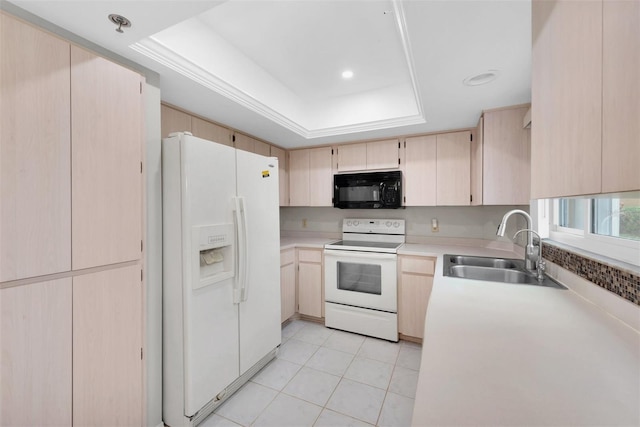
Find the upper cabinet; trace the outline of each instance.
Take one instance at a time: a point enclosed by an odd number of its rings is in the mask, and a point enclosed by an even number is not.
[[[235,132],[233,138],[235,148],[246,151],[265,156],[270,156],[270,145],[258,140],[243,134]]]
[[[640,4],[632,1],[599,1],[579,2],[564,0],[534,0],[532,10],[533,49],[532,54],[532,164],[531,198],[540,198],[570,196],[640,189],[640,176],[636,168],[640,161],[640,145],[638,139],[640,108],[637,77],[640,70],[638,46],[640,19]]]
[[[470,181],[471,131],[462,131],[443,134],[438,134],[436,137],[437,148],[436,159],[437,184],[436,193],[436,204],[442,206],[466,206],[470,205],[470,189],[471,185]]]
[[[332,150],[329,146],[319,148],[294,150],[289,153],[289,206],[332,206],[332,192],[333,186],[332,163]]]
[[[71,84],[72,190],[72,266],[74,270],[140,259],[141,254],[142,228],[141,214],[142,208],[142,83],[140,75],[83,49],[71,46]]]
[[[340,172],[383,169],[399,168],[399,160],[400,144],[398,139],[377,141],[363,143],[343,145],[337,147],[337,170]]]
[[[178,132],[192,132],[192,116],[186,113],[162,104],[161,107],[161,129],[162,137],[164,138],[168,137],[171,133]]]
[[[191,119],[192,130],[191,131],[194,136],[221,144],[231,146],[233,145],[231,132],[229,129],[208,121],[202,119],[194,116]]]
[[[0,282],[67,271],[71,269],[71,177],[70,168],[71,146],[70,123],[70,47],[69,43],[0,13],[0,128]]]
[[[404,206],[436,206],[436,152],[437,148],[436,135],[429,135],[407,138],[404,142],[404,157],[406,160],[402,166],[403,176]]]
[[[275,157],[278,158],[279,170],[279,206],[288,206],[289,193],[288,188],[289,186],[287,160],[287,155],[286,151],[275,146],[271,146],[270,153],[271,157]]]
[[[528,205],[530,201],[530,181],[531,159],[530,129],[523,128],[523,121],[529,109],[527,105],[513,108],[507,108],[485,111],[483,115],[482,132],[482,137],[472,143],[472,150],[481,149],[482,167],[478,168],[482,177],[482,205]],[[477,170],[474,166],[480,153],[473,152],[472,172],[476,174]],[[476,183],[477,175],[471,182]],[[478,130],[475,134],[479,135],[482,131]]]
[[[640,1],[605,1],[603,5],[603,85],[602,100],[603,104],[602,135],[602,192],[629,191],[640,189],[640,97]]]

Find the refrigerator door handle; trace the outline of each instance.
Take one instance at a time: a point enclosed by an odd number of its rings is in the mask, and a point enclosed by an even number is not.
[[[249,266],[247,232],[247,225],[246,212],[244,206],[244,197],[235,197],[235,209],[236,221],[238,229],[238,275],[237,286],[234,290],[234,302],[238,303],[247,300],[248,294],[248,282],[247,277]]]

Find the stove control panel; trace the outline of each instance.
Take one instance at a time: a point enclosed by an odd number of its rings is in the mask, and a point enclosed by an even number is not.
[[[343,228],[342,226],[343,233],[359,233],[382,234],[392,234],[405,235],[405,220],[401,219],[375,219],[345,218],[343,221]]]

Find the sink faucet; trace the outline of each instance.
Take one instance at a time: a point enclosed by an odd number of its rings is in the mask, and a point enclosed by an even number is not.
[[[538,237],[538,249],[537,260],[535,263],[535,267],[537,280],[542,281],[544,280],[544,272],[546,268],[546,264],[542,257],[542,243],[540,235],[535,231],[531,229],[522,229],[517,231],[514,235],[512,240],[516,240],[515,239],[519,233],[524,232],[529,232],[529,235],[534,234]]]
[[[538,256],[535,250],[535,247],[533,243],[532,222],[531,216],[523,210],[515,209],[506,213],[503,217],[496,234],[500,236],[504,236],[507,220],[514,214],[520,214],[525,218],[527,223],[526,228],[520,231],[526,230],[528,233],[527,245],[525,249],[524,261],[525,263],[525,268],[530,271],[537,270],[536,263]]]

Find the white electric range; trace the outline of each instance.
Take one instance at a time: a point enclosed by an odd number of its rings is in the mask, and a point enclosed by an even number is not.
[[[325,323],[327,327],[353,332],[397,342],[398,338],[397,309],[397,250],[405,243],[405,221],[398,219],[343,219],[343,240],[325,245],[324,253],[325,273]]]

